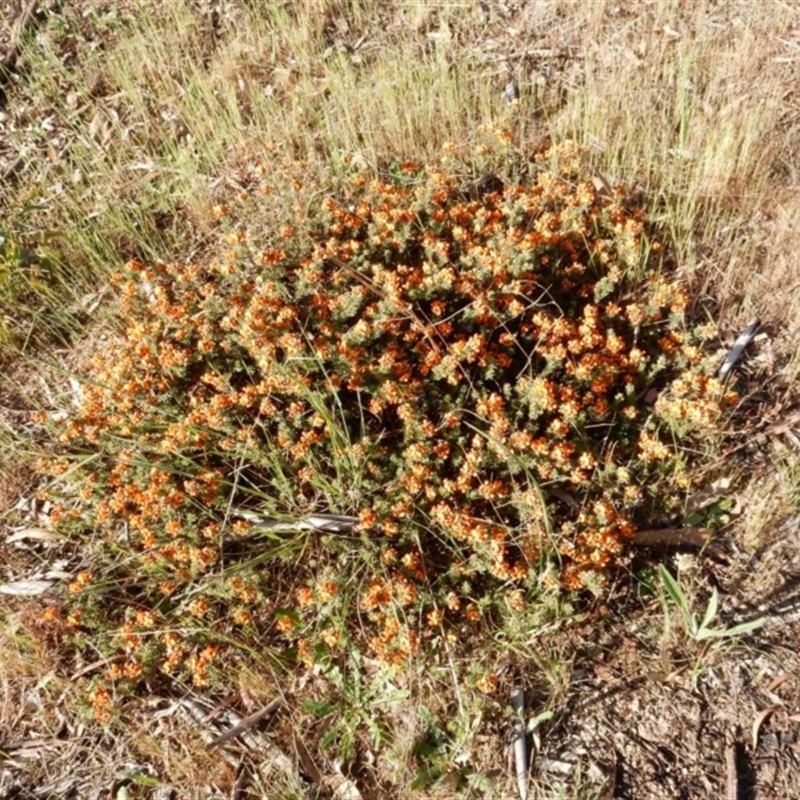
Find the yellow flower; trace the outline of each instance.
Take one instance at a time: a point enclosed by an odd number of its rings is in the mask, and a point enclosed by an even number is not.
[[[664,443],[659,440],[657,436],[647,430],[641,432],[638,443],[640,454],[645,462],[649,462],[668,459],[672,455],[670,450]]]
[[[485,694],[493,694],[497,691],[499,680],[497,675],[493,673],[486,673],[479,678],[479,679],[476,683],[476,688],[481,692]]]
[[[285,634],[287,634],[294,630],[296,624],[293,618],[284,614],[279,616],[276,622],[276,626],[279,631]]]
[[[338,592],[338,585],[333,581],[325,581],[318,586],[317,591],[317,595],[321,603],[325,603],[329,602],[334,599],[334,598]]]
[[[69,585],[68,590],[70,594],[76,594],[83,590],[92,580],[92,574],[88,571],[81,571]]]
[[[235,610],[233,616],[233,620],[236,625],[245,625],[249,624],[252,620],[250,612],[245,609],[239,608]]]
[[[520,612],[524,610],[525,603],[524,602],[524,593],[519,589],[513,589],[506,596],[506,600],[511,608],[515,611]]]
[[[189,613],[198,617],[203,616],[208,611],[209,607],[208,603],[203,598],[197,598],[190,603],[188,609]]]
[[[308,586],[304,586],[297,589],[296,594],[299,603],[301,607],[306,607],[312,604],[314,596],[312,591]]]

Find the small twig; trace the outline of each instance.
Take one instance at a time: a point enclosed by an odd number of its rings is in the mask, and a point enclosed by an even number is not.
[[[736,761],[736,744],[734,735],[730,735],[726,744],[725,753],[726,775],[726,800],[739,800],[738,781],[738,773]]]
[[[108,658],[101,658],[79,669],[70,676],[69,680],[74,681],[83,676],[100,668],[109,666],[122,661],[126,658],[124,654],[119,654]]]
[[[280,704],[280,700],[276,698],[271,701],[265,707],[245,718],[238,724],[207,744],[207,749],[210,750],[226,742],[243,734],[261,720],[274,712]]]
[[[617,774],[619,755],[615,749],[610,770],[610,775],[601,800],[612,800],[616,795]]]
[[[515,686],[512,690],[511,697],[511,703],[514,714],[513,740],[514,762],[516,781],[520,800],[527,800],[528,766],[526,739],[526,730],[524,716],[525,706],[523,689],[519,686]]]
[[[236,703],[240,696],[238,692],[234,692],[215,706],[203,717],[202,722],[206,724],[214,720],[221,715],[224,711],[228,709]]]
[[[276,530],[284,532],[299,531],[311,531],[351,533],[359,523],[359,517],[348,515],[342,515],[321,513],[311,514],[298,520],[285,521],[263,516],[249,510],[235,510],[236,514],[251,522],[256,530]]]
[[[19,156],[5,168],[0,176],[0,180],[4,181],[8,179],[23,166],[24,160],[22,156]]]
[[[240,800],[244,797],[244,793],[249,777],[248,771],[245,766],[244,762],[241,760],[237,768],[237,775],[236,780],[231,792],[231,800]]]

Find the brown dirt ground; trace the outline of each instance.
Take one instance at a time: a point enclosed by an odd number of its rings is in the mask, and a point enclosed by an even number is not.
[[[766,613],[767,625],[754,635],[715,654],[698,647],[686,649],[662,642],[660,647],[642,640],[638,633],[642,616],[617,605],[596,644],[585,647],[563,708],[543,739],[537,770],[544,781],[557,784],[580,767],[606,786],[602,797],[653,800],[680,798],[721,798],[743,800],[776,800],[800,796],[800,746],[798,725],[800,701],[800,660],[796,645],[800,624],[800,517],[791,516],[776,526],[771,540],[752,556],[731,555],[707,566],[723,593],[722,618],[737,619]],[[589,630],[582,641],[592,638]]]

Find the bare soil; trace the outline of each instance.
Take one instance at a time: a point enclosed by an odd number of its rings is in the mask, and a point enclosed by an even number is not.
[[[740,554],[720,563],[711,562],[708,569],[724,594],[721,617],[736,620],[765,615],[766,627],[714,654],[700,644],[689,647],[665,635],[660,642],[643,641],[639,633],[647,610],[626,610],[623,605],[608,612],[606,634],[595,644],[587,644],[592,632],[585,631],[584,654],[558,720],[546,731],[537,768],[544,782],[562,783],[580,767],[606,786],[601,797],[658,800],[669,798],[719,798],[747,800],[800,797],[800,743],[798,737],[800,686],[796,641],[800,627],[800,518],[793,516],[776,525],[773,539],[748,558]]]

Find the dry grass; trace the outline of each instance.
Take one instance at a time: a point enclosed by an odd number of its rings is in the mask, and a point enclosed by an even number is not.
[[[90,303],[110,268],[131,257],[186,261],[203,258],[216,224],[211,208],[249,186],[249,165],[275,143],[275,157],[307,161],[311,202],[336,184],[340,156],[378,172],[394,160],[437,161],[446,142],[476,144],[481,126],[501,119],[512,125],[520,145],[572,138],[587,146],[599,175],[640,188],[650,216],[668,239],[679,274],[707,301],[701,305],[720,330],[720,347],[727,345],[750,317],[759,316],[768,334],[766,360],[746,382],[754,398],[736,425],[749,430],[787,418],[799,372],[800,285],[795,264],[800,235],[798,74],[800,62],[800,9],[787,3],[619,2],[458,3],[309,0],[291,3],[85,2],[40,14],[35,34],[22,44],[20,73],[4,112],[0,172],[21,154],[23,164],[0,184],[2,223],[38,261],[43,281],[18,257],[0,261],[0,306],[13,334],[0,339],[0,361],[31,364],[18,355],[37,341],[37,356],[75,369],[81,344],[112,304],[75,312],[75,301]],[[488,699],[463,689],[472,668],[500,675],[503,689],[521,669],[540,709],[562,709],[570,688],[572,661],[586,642],[562,632],[568,621],[581,622],[574,608],[559,608],[548,621],[512,617],[474,654],[445,649],[431,662],[413,663],[401,682],[416,706],[392,709],[407,720],[360,778],[382,796],[402,796],[416,779],[421,797],[500,796],[510,788],[502,758],[503,695]],[[0,729],[40,735],[55,728],[53,704],[61,697],[75,741],[87,736],[77,702],[61,682],[76,666],[59,663],[49,640],[30,623],[37,612],[17,598],[1,623]],[[732,529],[743,556],[768,546],[772,530],[798,503],[797,455],[789,427],[752,448],[767,455],[756,479],[740,482],[745,512]],[[185,787],[213,784],[230,794],[235,776],[214,776],[194,744],[197,727],[174,716],[161,727],[146,722],[116,733],[117,761],[133,751],[167,783]],[[0,474],[16,475],[19,453],[32,448],[27,420],[5,410],[0,415]],[[8,386],[4,398],[68,398],[66,374],[43,391],[33,363],[26,386]],[[296,712],[280,728],[289,750],[293,735],[318,740],[330,719]],[[290,686],[287,695],[297,702],[319,695],[352,709],[356,703],[315,676],[309,686]],[[271,677],[254,690],[243,670],[240,691],[256,703],[285,688]],[[500,95],[511,74],[520,84],[520,105],[511,113]],[[111,765],[95,760],[97,783],[116,781]],[[715,473],[739,476],[751,466],[720,463]],[[335,753],[312,755],[329,778]],[[5,777],[26,773],[47,784],[40,762]],[[175,736],[170,763],[158,756],[162,740]],[[52,344],[56,337],[79,343],[69,354]],[[48,552],[33,551],[34,567],[48,563]],[[38,707],[18,703],[33,692],[42,698]],[[7,525],[31,525],[12,516],[8,498]]]

